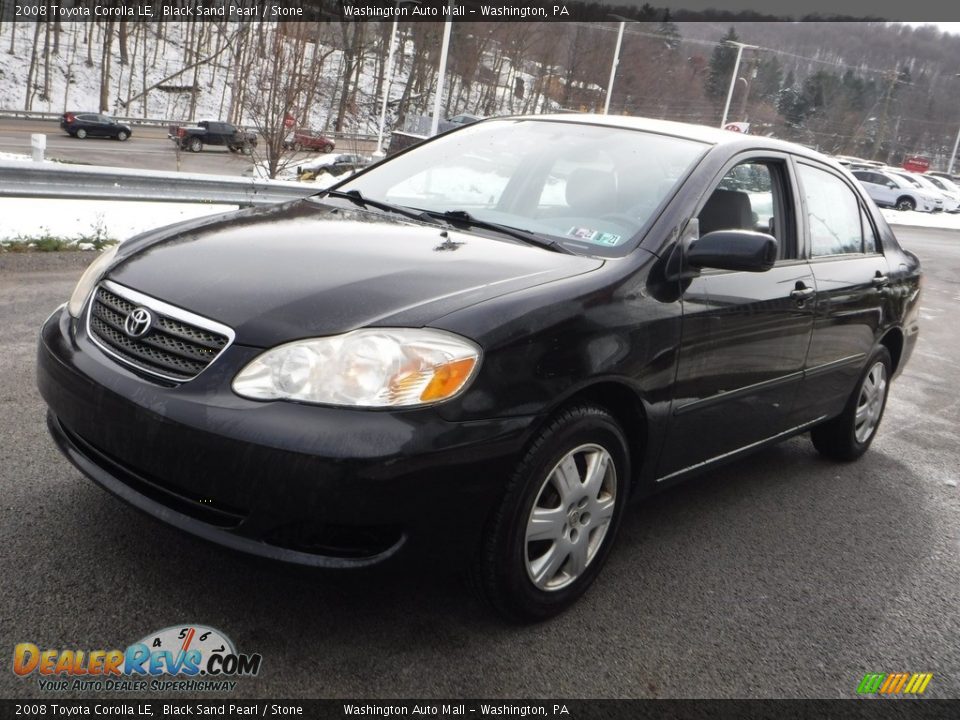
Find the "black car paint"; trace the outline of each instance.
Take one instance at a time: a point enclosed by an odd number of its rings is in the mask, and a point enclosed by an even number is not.
[[[60,119],[60,127],[70,135],[75,136],[78,130],[83,129],[89,137],[106,137],[117,138],[122,131],[128,138],[133,134],[130,126],[119,122],[112,118],[108,118],[97,113],[65,113]],[[67,121],[67,116],[72,116],[72,121]]]
[[[124,244],[109,278],[235,327],[238,340],[198,379],[168,388],[115,364],[90,344],[81,323],[55,312],[43,330],[39,364],[40,389],[52,411],[52,432],[76,465],[119,495],[115,460],[158,485],[159,504],[129,493],[125,500],[207,539],[289,561],[336,567],[382,561],[408,540],[436,551],[428,539],[439,536],[448,550],[454,538],[472,547],[520,451],[552,413],[576,397],[601,401],[617,415],[641,461],[635,461],[635,499],[839,413],[871,350],[884,341],[900,371],[916,341],[920,263],[901,248],[873,204],[841,170],[876,226],[884,254],[845,266],[843,260],[800,260],[779,264],[767,273],[706,272],[676,278],[670,269],[683,249],[684,230],[729,164],[760,152],[821,164],[819,156],[788,145],[738,136],[714,145],[656,216],[630,253],[602,258],[552,253],[486,232],[467,233],[365,210],[341,200],[309,201],[155,231]],[[364,411],[244,400],[230,391],[231,377],[264,347],[299,338],[371,326],[431,326],[472,338],[485,353],[478,374],[464,393],[438,406],[398,411]],[[269,539],[291,524],[395,528],[395,542],[366,555],[298,553],[296,542]],[[204,496],[246,518],[226,529],[202,520]],[[790,293],[802,281],[815,295],[799,304]],[[802,250],[808,242],[797,193],[797,231]],[[284,279],[249,292],[266,271]],[[183,449],[179,456],[156,457],[156,447]],[[108,422],[84,423],[92,407]],[[98,462],[86,443],[113,459]],[[884,285],[872,281],[884,269]],[[290,492],[275,492],[281,481]]]

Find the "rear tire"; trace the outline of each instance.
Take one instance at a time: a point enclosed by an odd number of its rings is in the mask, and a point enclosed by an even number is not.
[[[834,460],[849,462],[858,459],[870,447],[882,419],[889,390],[892,368],[891,357],[886,347],[880,346],[871,356],[841,415],[811,429],[811,439],[816,449],[824,456]]]
[[[81,128],[75,132],[75,137],[76,137],[80,139],[84,139],[87,137],[87,133],[85,129]]]
[[[564,410],[541,431],[513,473],[500,506],[495,510],[486,530],[478,562],[473,568],[475,585],[487,602],[506,618],[520,622],[541,621],[564,611],[586,591],[599,573],[615,539],[629,492],[630,465],[628,445],[623,432],[613,417],[602,407],[586,404]]]

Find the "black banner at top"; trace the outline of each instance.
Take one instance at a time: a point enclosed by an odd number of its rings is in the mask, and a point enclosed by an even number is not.
[[[0,0],[0,20],[32,21],[170,21],[275,22],[332,21],[379,22],[397,19],[404,22],[502,22],[547,21],[562,22],[659,21],[667,17],[675,21],[728,20],[732,21],[865,20],[909,21],[960,21],[960,3],[945,3],[941,0],[916,0],[906,3],[883,0],[672,0],[471,0]]]

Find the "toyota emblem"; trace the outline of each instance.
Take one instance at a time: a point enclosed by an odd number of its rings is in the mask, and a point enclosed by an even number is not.
[[[152,314],[145,308],[141,307],[137,307],[128,315],[124,323],[124,329],[127,335],[132,338],[138,338],[146,334],[151,327],[153,322]]]

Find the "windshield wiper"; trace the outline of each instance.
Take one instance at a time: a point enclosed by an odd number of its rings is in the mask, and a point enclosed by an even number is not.
[[[363,196],[361,192],[355,189],[347,191],[328,189],[315,194],[313,197],[322,196],[329,196],[347,199],[356,204],[363,207],[372,207],[389,212],[399,214],[412,219],[423,221],[433,222],[432,218],[424,212],[384,202]]]
[[[571,250],[556,241],[545,238],[529,230],[496,223],[476,218],[463,210],[436,211],[424,210],[423,213],[429,216],[447,220],[454,225],[458,224],[487,229],[502,233],[526,243],[557,252],[568,254],[575,254]]]

